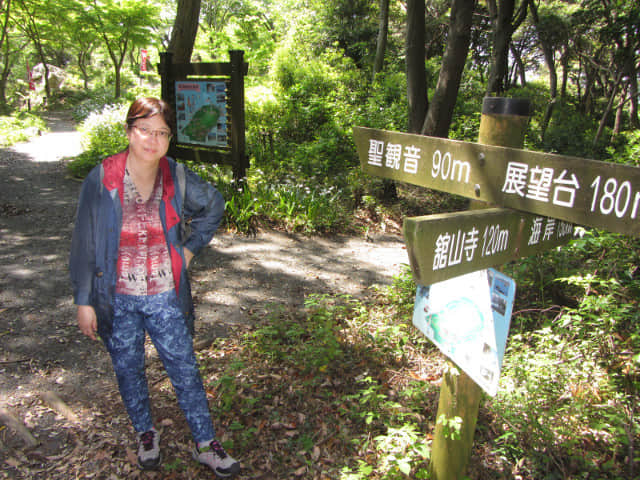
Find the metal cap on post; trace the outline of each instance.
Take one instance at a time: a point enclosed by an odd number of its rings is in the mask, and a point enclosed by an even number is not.
[[[515,148],[522,148],[526,131],[531,113],[531,104],[528,99],[493,97],[486,97],[483,99],[482,112],[478,142],[484,144]]]

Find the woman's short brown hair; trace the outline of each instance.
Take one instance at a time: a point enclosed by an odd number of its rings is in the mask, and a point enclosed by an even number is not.
[[[172,134],[175,134],[175,121],[173,111],[170,105],[166,102],[164,100],[152,97],[143,97],[134,101],[129,108],[126,119],[127,129],[131,129],[137,119],[148,118],[160,114],[171,131]]]

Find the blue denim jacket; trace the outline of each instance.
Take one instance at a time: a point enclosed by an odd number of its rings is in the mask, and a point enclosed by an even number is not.
[[[117,264],[122,218],[122,199],[124,174],[128,150],[106,159],[92,170],[83,182],[78,203],[69,263],[75,305],[93,305],[97,316],[99,335],[103,338],[110,336],[112,329],[112,306],[117,278]],[[185,191],[183,195],[176,177],[176,161],[164,156],[159,162],[163,175],[163,195],[160,207],[160,216],[171,260],[175,286],[180,308],[184,313],[189,329],[193,333],[194,312],[189,278],[184,257],[184,247],[196,255],[210,241],[222,220],[225,205],[223,197],[216,189],[193,172],[185,168]],[[189,237],[183,239],[181,212],[187,218],[191,219]]]

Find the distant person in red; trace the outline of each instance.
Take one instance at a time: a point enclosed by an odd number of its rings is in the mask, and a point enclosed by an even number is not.
[[[161,461],[158,430],[153,425],[144,361],[145,332],[149,334],[172,382],[196,444],[193,451],[194,459],[211,468],[218,477],[231,477],[239,472],[240,464],[228,455],[217,440],[193,347],[193,306],[187,268],[192,258],[211,240],[223,217],[224,201],[220,193],[197,175],[166,156],[170,140],[174,131],[173,114],[168,104],[156,98],[140,98],[130,106],[126,120],[126,129],[129,145],[126,150],[106,159],[91,171],[83,183],[80,195],[70,257],[70,270],[80,330],[94,341],[99,334],[111,356],[122,399],[138,437],[138,465],[144,469],[158,468]],[[181,216],[191,219],[188,237]]]

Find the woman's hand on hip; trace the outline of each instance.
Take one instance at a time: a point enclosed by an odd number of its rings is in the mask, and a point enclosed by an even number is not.
[[[191,251],[186,248],[184,248],[184,255],[186,263],[186,267],[188,268],[190,264],[192,259],[193,259],[194,255]]]
[[[82,333],[87,336],[93,340],[97,340],[96,334],[97,330],[97,320],[95,311],[93,307],[89,305],[78,305],[77,316],[78,325]]]

